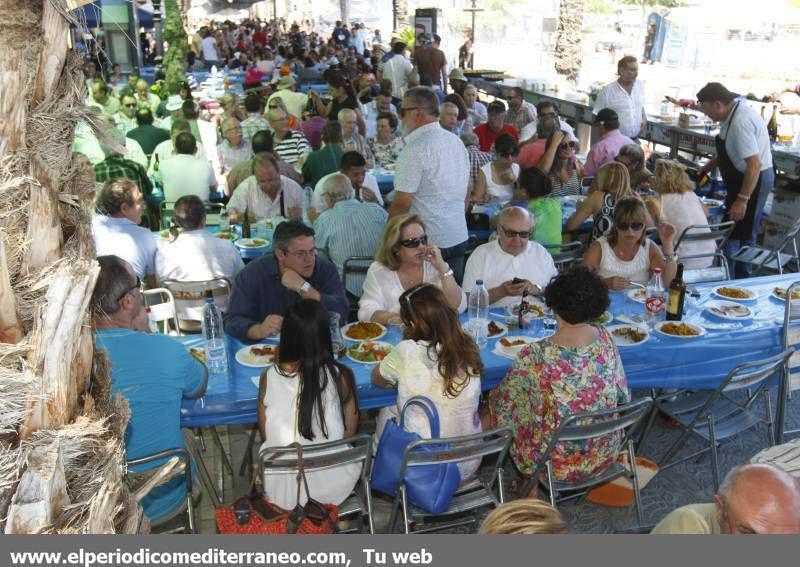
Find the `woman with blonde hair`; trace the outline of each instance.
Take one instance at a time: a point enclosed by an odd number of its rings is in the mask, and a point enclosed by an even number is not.
[[[659,196],[646,199],[647,208],[654,220],[675,225],[678,236],[690,225],[707,225],[708,221],[705,208],[699,198],[694,192],[694,185],[685,172],[685,167],[675,160],[660,160],[655,163],[654,187]],[[714,240],[701,240],[683,242],[677,251],[682,257],[702,254],[713,254],[718,246]],[[682,262],[686,268],[703,268],[711,266],[714,257],[687,259]],[[694,233],[710,232],[709,228],[696,229]]]
[[[387,420],[398,416],[402,408],[409,399],[416,396],[424,396],[433,402],[439,415],[440,437],[460,436],[481,432],[481,424],[478,411],[481,388],[480,379],[483,367],[478,347],[460,324],[457,312],[450,306],[442,290],[435,285],[422,283],[408,289],[399,297],[400,317],[404,325],[404,339],[372,371],[372,383],[380,387],[398,387],[396,405],[383,408],[379,414],[376,426],[376,439],[379,440]],[[428,419],[422,410],[412,406],[406,411],[404,428],[425,438],[431,438]],[[458,463],[462,481],[471,477],[480,464],[480,459]]]
[[[441,252],[437,246],[428,244],[428,239],[423,222],[417,215],[403,214],[392,218],[387,223],[373,263],[369,268],[363,286],[363,293],[359,303],[358,320],[386,323],[400,314],[399,298],[404,291],[422,283],[431,283],[441,288],[447,303],[451,308],[460,312],[466,309],[466,296],[454,279],[452,270],[442,257]]]
[[[567,526],[558,510],[546,502],[532,498],[521,498],[500,505],[489,513],[484,520],[478,532],[482,534],[501,535],[567,534]]]
[[[592,238],[594,240],[608,233],[613,223],[615,203],[623,199],[636,196],[631,190],[628,170],[622,163],[611,162],[602,166],[597,172],[595,179],[595,183],[597,190],[589,194],[587,198],[579,204],[576,211],[567,221],[567,231],[576,231],[587,218],[593,217]]]

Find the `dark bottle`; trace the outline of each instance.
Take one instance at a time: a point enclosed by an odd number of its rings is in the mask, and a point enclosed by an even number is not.
[[[769,137],[771,142],[776,142],[778,138],[778,128],[777,109],[777,105],[774,105],[772,114],[770,119],[767,125],[767,129]]]
[[[249,213],[249,208],[247,208],[244,213],[244,217],[242,223],[242,238],[251,238],[251,227]]]
[[[666,314],[666,320],[673,321],[678,321],[682,319],[683,310],[686,291],[686,286],[683,280],[683,271],[684,267],[682,263],[678,263],[676,275],[670,284],[668,294]]]

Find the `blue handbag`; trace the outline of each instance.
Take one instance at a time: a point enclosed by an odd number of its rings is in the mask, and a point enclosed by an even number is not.
[[[422,439],[418,434],[406,431],[403,426],[406,410],[413,405],[420,407],[425,413],[429,421],[432,440],[440,437],[438,412],[434,403],[426,397],[417,396],[408,400],[403,406],[398,426],[397,419],[391,419],[386,424],[379,442],[372,470],[371,487],[377,490],[395,496],[400,483],[399,477],[404,453],[408,445]],[[440,514],[446,511],[461,480],[460,474],[456,463],[445,463],[441,464],[407,467],[405,474],[404,481],[408,502],[432,514]],[[436,451],[449,448],[446,444],[413,449],[423,451]]]

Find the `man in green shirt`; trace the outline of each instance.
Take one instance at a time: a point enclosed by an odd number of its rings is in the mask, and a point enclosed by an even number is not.
[[[321,149],[311,152],[304,163],[301,172],[305,183],[313,188],[321,178],[339,170],[341,159],[344,153],[342,133],[342,124],[338,121],[328,121],[325,125],[322,134],[323,145]]]
[[[729,472],[715,497],[715,503],[686,505],[671,512],[653,529],[652,534],[800,534],[800,485],[797,480],[782,470],[768,464],[749,464],[735,468]]]

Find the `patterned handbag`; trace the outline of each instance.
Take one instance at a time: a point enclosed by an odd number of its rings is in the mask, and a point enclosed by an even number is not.
[[[302,445],[296,442],[290,445],[297,450],[298,462],[297,485],[297,504],[291,511],[284,509],[270,502],[263,493],[257,480],[259,475],[255,475],[248,494],[239,498],[230,504],[217,507],[214,513],[219,534],[331,534],[337,532],[339,510],[337,505],[323,504],[310,497],[305,471]],[[304,505],[300,505],[301,484],[305,489],[307,501]]]

